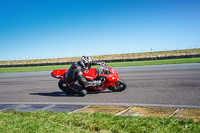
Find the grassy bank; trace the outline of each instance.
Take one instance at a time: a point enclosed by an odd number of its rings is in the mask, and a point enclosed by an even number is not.
[[[107,55],[93,56],[89,56],[94,60],[109,60],[134,59],[152,58],[156,58],[165,57],[182,56],[194,55],[200,55],[200,48],[196,48],[198,49],[193,49],[177,50],[167,51],[151,52],[137,53],[119,54]],[[80,60],[80,57],[69,57],[67,58],[63,58],[45,59],[29,60],[25,60],[7,61],[0,61],[0,65],[13,65],[30,64],[34,64],[51,63],[55,63],[70,62],[74,62]]]
[[[181,59],[173,59],[161,60],[145,61],[140,61],[124,62],[119,62],[111,63],[107,63],[108,66],[113,67],[117,67],[132,66],[136,66],[153,65],[159,65],[170,64],[174,64],[191,63],[200,63],[200,58],[183,58]],[[14,67],[4,68],[0,68],[0,73],[4,73],[19,72],[25,72],[42,71],[51,71],[57,69],[67,69],[71,66],[69,65],[60,65],[56,66],[44,66],[28,67]]]
[[[98,113],[90,114],[72,114],[62,113],[44,112],[40,111],[38,112],[12,112],[6,113],[0,112],[0,132],[5,133],[5,132],[14,133],[18,132],[22,133],[33,132],[31,133],[40,132],[57,132],[61,133],[68,132],[74,133],[83,132],[91,133],[96,132],[108,133],[115,132],[113,133],[139,132],[137,133],[144,132],[151,132],[155,133],[166,132],[174,132],[196,133],[200,131],[200,123],[195,123],[191,120],[185,119],[180,120],[176,118],[153,118],[149,117],[147,118],[141,117],[121,116],[117,116],[109,114],[102,114]]]
[[[20,72],[27,72],[42,71],[50,71],[58,69],[66,69],[67,67],[67,69],[71,66],[69,65],[59,65],[55,66],[42,66],[28,67],[12,67],[4,68],[0,68],[0,73],[5,73]]]

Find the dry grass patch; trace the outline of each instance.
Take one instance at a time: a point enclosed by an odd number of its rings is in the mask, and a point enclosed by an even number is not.
[[[167,57],[178,56],[195,55],[200,55],[200,48],[196,49],[191,49],[183,50],[165,51],[155,52],[137,53],[122,54],[106,55],[96,56],[92,56],[90,57],[94,60],[111,60],[128,59],[135,59],[152,58]],[[47,59],[29,60],[25,60],[7,61],[0,61],[0,65],[13,65],[30,64],[36,64],[51,63],[55,63],[70,62],[74,62],[80,60],[80,57],[70,57],[68,58],[61,58]]]

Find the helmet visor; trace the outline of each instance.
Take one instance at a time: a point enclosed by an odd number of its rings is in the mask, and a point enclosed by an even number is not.
[[[91,67],[91,63],[85,63],[85,67]]]

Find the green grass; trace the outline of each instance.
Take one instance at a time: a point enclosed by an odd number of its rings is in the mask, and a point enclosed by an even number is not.
[[[131,132],[131,133],[135,132],[140,133],[145,132],[162,133],[166,132],[167,133],[176,133],[180,132],[189,133],[196,133],[200,131],[200,123],[195,123],[191,120],[187,119],[167,118],[160,118],[154,117],[156,118],[149,117],[145,118],[143,117],[121,116],[117,116],[110,114],[103,114],[99,113],[89,114],[80,114],[82,113],[77,114],[57,113],[49,112],[37,111],[35,112],[0,112],[0,132],[3,133],[7,132],[12,133],[29,133],[27,132],[36,133],[43,133],[50,132],[63,133],[67,132],[72,133],[85,133],[83,132],[90,133],[96,132],[107,133],[125,133]]]
[[[170,64],[174,64],[191,63],[200,63],[200,59],[199,57],[197,58],[190,58],[174,59],[159,60],[145,61],[137,61],[125,62],[121,62],[107,63],[108,66],[113,67],[119,67],[132,66],[136,66],[153,65],[159,65]],[[4,73],[19,72],[25,72],[42,71],[51,71],[57,69],[67,69],[71,66],[69,65],[59,65],[55,66],[43,66],[27,67],[12,67],[4,68],[0,68],[0,73]]]
[[[19,72],[27,72],[42,71],[49,71],[57,69],[66,69],[67,67],[67,69],[71,66],[69,65],[59,65],[55,66],[41,66],[27,67],[12,67],[4,68],[0,68],[0,73],[4,73]]]
[[[153,65],[159,65],[172,64],[176,64],[191,63],[200,63],[200,58],[184,58],[180,59],[173,59],[159,60],[143,61],[138,61],[126,62],[122,62],[108,63],[106,64],[112,67],[117,67],[132,66],[138,66]]]

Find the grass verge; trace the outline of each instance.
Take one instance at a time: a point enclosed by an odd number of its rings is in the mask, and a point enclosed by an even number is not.
[[[190,58],[174,59],[159,60],[145,61],[139,61],[125,62],[121,62],[107,63],[108,66],[113,67],[119,67],[132,66],[136,66],[153,65],[159,65],[170,64],[174,64],[191,63],[200,63],[200,59],[199,57],[197,58]],[[0,73],[4,73],[19,72],[25,72],[42,71],[51,71],[57,69],[67,69],[71,66],[69,65],[59,65],[55,66],[43,66],[27,67],[12,67],[4,68],[0,68]]]
[[[0,68],[0,73],[5,73],[20,72],[27,72],[42,71],[50,71],[58,69],[67,69],[71,66],[69,65],[59,65],[55,66],[41,66],[27,67],[12,67],[4,68]]]
[[[173,64],[177,64],[192,63],[200,63],[200,58],[183,58],[181,59],[174,59],[158,60],[144,61],[140,61],[124,62],[119,62],[111,63],[107,63],[108,66],[114,67],[118,67],[131,66],[138,66],[153,65],[158,65]]]
[[[117,133],[136,132],[151,132],[155,133],[166,132],[189,132],[194,133],[200,131],[200,123],[195,123],[191,120],[187,119],[167,118],[148,117],[146,118],[142,117],[122,116],[117,116],[110,114],[103,114],[99,113],[89,114],[82,114],[80,113],[76,114],[58,113],[39,111],[33,112],[0,112],[0,132],[5,133],[3,132],[15,133],[19,132],[22,133],[33,132],[31,133],[38,132],[60,132],[58,133],[67,132],[74,133],[85,132],[89,133],[90,132],[96,132],[109,133],[113,132]]]

